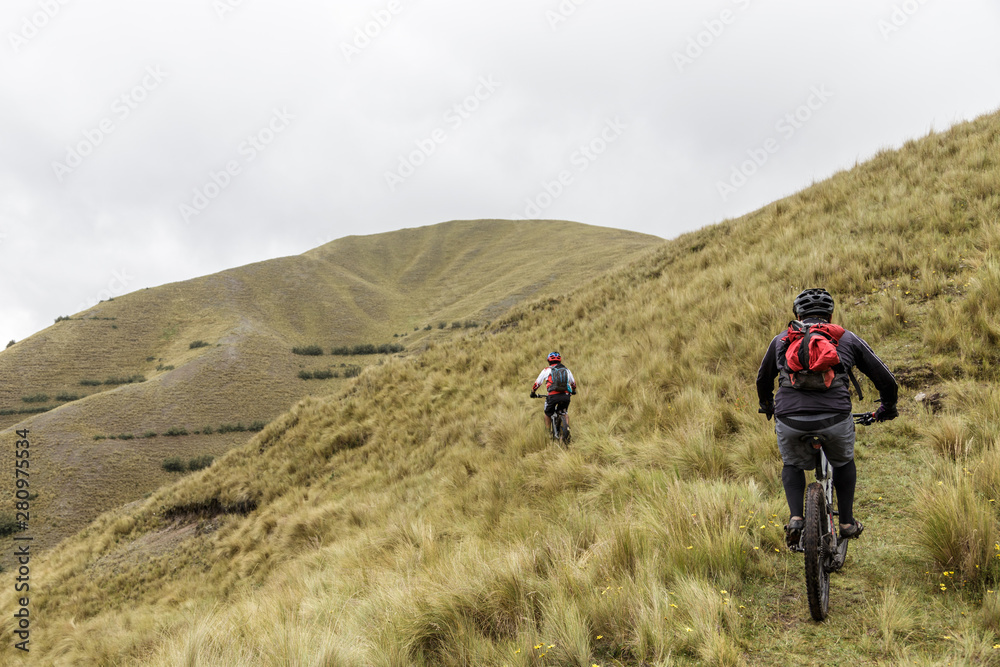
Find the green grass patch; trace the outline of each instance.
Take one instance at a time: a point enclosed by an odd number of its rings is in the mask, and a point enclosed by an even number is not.
[[[39,407],[11,409],[6,409],[0,410],[0,416],[27,415],[40,414],[51,410],[54,408],[50,406],[39,406]]]
[[[26,403],[45,403],[50,401],[51,397],[47,394],[42,393],[38,393],[33,395],[23,396],[21,400]]]
[[[22,529],[20,524],[16,519],[15,515],[7,512],[2,512],[0,515],[0,537],[5,537],[21,531]]]
[[[192,341],[189,345],[189,349],[196,349],[209,346],[210,345],[208,342],[201,340]]]
[[[162,462],[161,466],[165,471],[172,472],[182,472],[186,470],[185,462],[179,457],[169,457]]]
[[[169,437],[187,436],[189,433],[186,428],[182,427],[172,427],[162,434]]]
[[[337,356],[363,355],[386,354],[396,353],[404,351],[405,347],[400,344],[386,343],[381,345],[367,344],[362,344],[351,346],[343,346],[335,347],[331,350],[331,354]]]
[[[294,347],[292,349],[293,354],[305,356],[323,356],[323,349],[317,345],[308,345],[310,346]]]
[[[201,470],[210,466],[214,460],[214,457],[209,455],[204,455],[190,459],[188,463],[188,470],[193,471]]]

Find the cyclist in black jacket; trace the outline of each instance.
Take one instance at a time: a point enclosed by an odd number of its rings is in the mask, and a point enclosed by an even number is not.
[[[837,495],[842,538],[859,537],[864,526],[853,517],[853,501],[857,475],[854,460],[855,433],[847,373],[854,367],[870,378],[879,392],[881,404],[874,413],[877,421],[888,421],[898,416],[897,406],[898,387],[894,376],[863,339],[852,332],[844,330],[836,349],[844,368],[838,370],[839,379],[824,390],[801,390],[781,380],[776,396],[772,397],[775,378],[783,375],[787,345],[784,332],[772,339],[760,367],[756,383],[761,412],[769,419],[774,415],[777,440],[783,463],[782,481],[790,513],[789,523],[785,527],[787,543],[791,546],[797,544],[803,527],[803,498],[806,484],[804,471],[815,468],[815,454],[811,446],[800,441],[800,436],[808,434],[823,435],[826,441],[823,448],[834,469],[833,482]],[[829,323],[834,309],[834,300],[826,290],[814,288],[802,291],[793,301],[793,314],[804,324]]]

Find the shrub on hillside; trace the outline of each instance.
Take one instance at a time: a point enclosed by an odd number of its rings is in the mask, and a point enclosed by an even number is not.
[[[424,329],[426,331],[432,330],[433,327],[429,324],[425,326]]]
[[[150,438],[154,438],[158,436],[157,432],[155,431],[149,430],[151,431],[148,431],[143,434],[143,438],[150,439]]]
[[[35,407],[14,409],[8,409],[0,410],[0,416],[6,416],[30,414],[40,414],[54,409],[50,406],[39,406]]]
[[[157,371],[169,371],[174,370],[175,366],[173,365],[168,365],[158,364],[156,368]]]
[[[360,375],[362,368],[359,366],[353,365],[351,366],[347,366],[343,372],[343,378],[351,378]]]
[[[336,347],[331,350],[331,354],[337,356],[361,355],[388,354],[405,351],[404,345],[393,343],[379,344],[381,345],[367,344],[362,344],[351,346],[342,346]]]
[[[117,386],[127,384],[146,382],[146,377],[140,374],[136,374],[128,377],[121,378],[111,377],[106,379],[102,384],[109,386]]]
[[[45,403],[50,401],[50,396],[46,394],[42,393],[31,395],[22,397],[22,401],[26,403]]]
[[[174,437],[179,436],[185,436],[190,434],[184,427],[172,427],[163,434],[166,436]]]
[[[253,432],[258,432],[263,430],[267,426],[267,422],[260,420],[258,420],[253,422],[248,426],[247,430]]]
[[[104,383],[102,381],[89,379],[80,380],[79,384],[83,386],[100,386]]]
[[[5,512],[5,513],[0,514],[0,538],[18,532],[23,529],[15,516]]]
[[[201,340],[197,340],[189,343],[189,349],[195,349],[209,346],[208,342]]]
[[[211,435],[215,432],[214,431],[212,426],[205,426],[201,431],[202,434],[207,435]]]
[[[132,434],[121,434],[117,436],[118,441],[119,440],[132,440],[136,437]]]
[[[445,329],[447,325],[447,323],[442,321],[443,322],[439,322],[437,326],[438,329]]]
[[[183,472],[185,469],[185,463],[178,457],[169,457],[163,461],[162,466],[163,469],[169,472]]]
[[[55,397],[57,401],[65,402],[69,402],[79,400],[82,396],[74,394],[70,394],[66,392],[62,392]]]
[[[453,321],[451,325],[452,330],[453,329],[459,329],[463,327],[463,326],[462,322],[458,321]]]
[[[11,347],[11,346],[15,345],[16,341],[12,339],[12,340],[9,341],[6,347],[7,348]]]
[[[71,319],[71,317],[67,316],[59,316],[55,319],[55,323],[58,323],[62,321],[66,321]]]
[[[321,347],[317,345],[308,345],[310,346],[297,347],[293,347],[292,352],[297,355],[310,356],[319,356],[323,355],[323,351]]]
[[[215,457],[208,455],[203,455],[203,456],[192,458],[188,463],[188,470],[195,471],[209,467],[212,463]]]

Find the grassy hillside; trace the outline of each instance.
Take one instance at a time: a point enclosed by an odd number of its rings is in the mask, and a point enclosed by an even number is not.
[[[465,335],[517,302],[541,295],[558,294],[660,241],[652,236],[567,222],[464,221],[365,237],[346,237],[301,255],[267,261],[192,280],[127,294],[62,321],[0,353],[0,428],[27,428],[44,435],[35,466],[39,494],[34,508],[48,520],[37,524],[36,543],[41,549],[80,529],[101,512],[137,499],[178,475],[160,468],[166,457],[218,456],[247,437],[246,431],[225,432],[228,427],[267,423],[307,395],[325,395],[338,389],[357,367],[380,362],[386,355],[330,355],[332,347],[395,344],[410,353],[434,341]],[[294,347],[320,346],[323,356],[293,355]],[[0,482],[0,494],[13,494],[12,477]],[[10,465],[14,452],[0,449],[0,464]],[[300,373],[317,374],[326,379],[301,379]],[[49,410],[34,417],[24,411]]]
[[[534,301],[471,336],[430,344],[424,352],[368,368],[335,397],[307,399],[211,466],[131,507],[103,516],[34,565],[37,660],[70,664],[563,665],[995,664],[1000,656],[1000,509],[1000,392],[996,388],[1000,358],[1000,218],[1000,116],[991,116],[906,145],[766,208],[664,244],[655,253],[565,295]],[[899,420],[859,431],[857,514],[869,527],[832,583],[831,617],[824,625],[808,620],[800,556],[784,551],[781,527],[786,518],[772,425],[757,414],[753,380],[767,342],[786,324],[793,295],[816,284],[828,286],[839,302],[835,319],[871,342],[902,382]],[[572,408],[574,440],[568,452],[553,447],[543,435],[538,403],[526,398],[532,380],[550,349],[560,349],[581,386]],[[940,395],[938,413],[914,401],[917,391]],[[0,609],[13,608],[10,591],[1,590]]]

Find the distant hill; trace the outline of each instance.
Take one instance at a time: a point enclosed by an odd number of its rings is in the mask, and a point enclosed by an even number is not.
[[[369,236],[348,236],[297,256],[266,261],[183,282],[138,291],[102,303],[62,321],[0,353],[0,428],[30,428],[40,440],[33,466],[39,495],[34,508],[48,520],[37,524],[39,548],[77,530],[103,511],[137,499],[177,475],[161,469],[164,459],[218,455],[250,435],[305,396],[330,394],[364,366],[385,359],[387,355],[330,355],[333,347],[396,345],[407,355],[434,342],[467,334],[524,300],[562,293],[663,240],[647,235],[562,221],[459,221]],[[292,354],[295,347],[320,346],[322,356]],[[318,372],[327,379],[300,379],[299,374]],[[11,488],[12,478],[0,483],[0,494]],[[12,452],[3,450],[0,461],[7,461]]]

